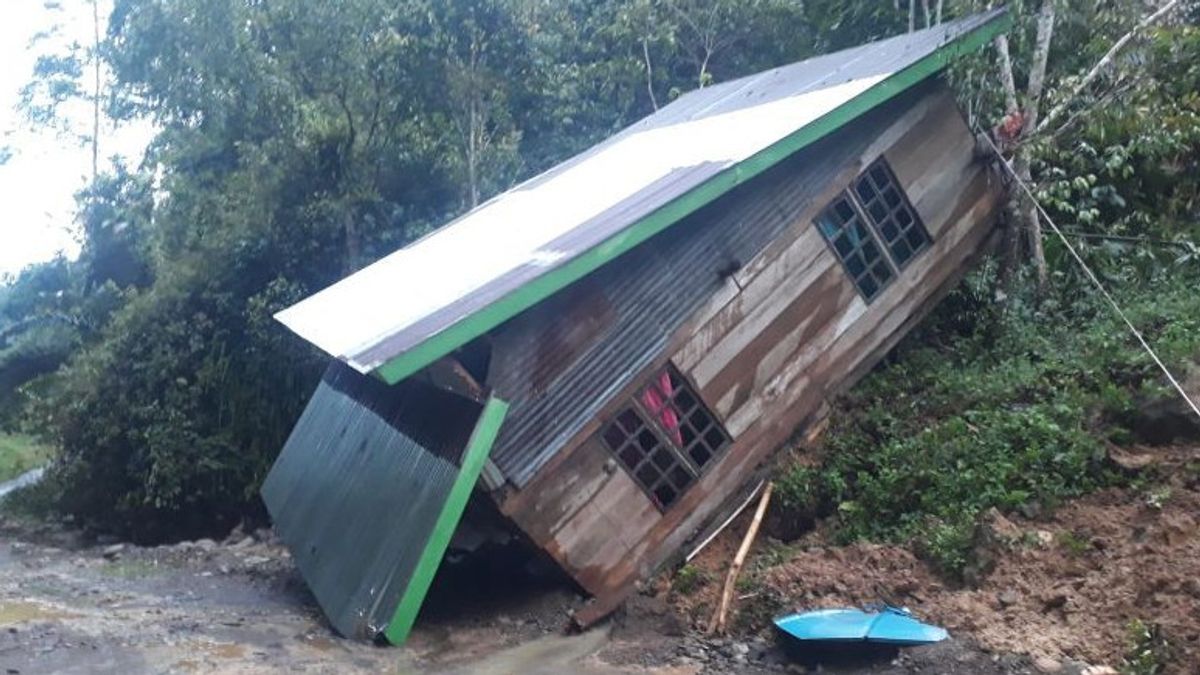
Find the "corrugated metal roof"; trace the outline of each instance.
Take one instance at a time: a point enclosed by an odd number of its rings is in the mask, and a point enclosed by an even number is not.
[[[460,473],[458,462],[480,407],[435,390],[410,388],[407,383],[393,388],[335,362],[326,373],[262,487],[262,494],[277,532],[290,549],[302,575],[332,625],[343,636],[372,639],[387,626],[408,587]]]
[[[941,68],[957,47],[969,48],[1004,27],[1002,8],[939,26],[805,61],[692,92],[598,146],[489,201],[446,226],[278,314],[276,318],[309,341],[363,373],[375,371],[392,383],[538,302],[765,169]]]

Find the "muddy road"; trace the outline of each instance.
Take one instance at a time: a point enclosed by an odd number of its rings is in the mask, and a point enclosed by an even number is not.
[[[435,585],[428,611],[406,647],[398,649],[339,639],[329,630],[283,549],[262,532],[219,543],[208,540],[149,548],[117,544],[84,545],[75,532],[44,526],[31,528],[9,524],[0,529],[0,668],[6,673],[419,673],[538,674],[579,673],[586,675],[804,672],[767,639],[709,640],[688,632],[666,602],[639,596],[627,612],[610,623],[577,636],[564,633],[570,613],[584,601],[571,588],[556,584],[470,588],[466,594]],[[994,656],[954,640],[931,648],[911,651],[896,659],[846,666],[843,673],[1024,673],[1032,670],[1021,658]]]

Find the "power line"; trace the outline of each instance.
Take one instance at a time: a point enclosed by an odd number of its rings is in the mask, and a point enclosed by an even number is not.
[[[1001,164],[1034,206],[1036,210],[1062,242],[1071,255],[1083,270],[1086,276],[1112,307],[1115,312],[1126,325],[1140,344],[1166,376],[1172,385],[1195,414],[1200,418],[1200,407],[1191,398],[1173,374],[1156,353],[1119,305],[1079,254],[1063,232],[1044,209],[1027,184],[1015,172],[987,133],[981,134],[999,159]]]

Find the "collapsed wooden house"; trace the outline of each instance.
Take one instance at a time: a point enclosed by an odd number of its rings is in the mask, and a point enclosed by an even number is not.
[[[865,373],[955,284],[992,235],[1003,191],[940,74],[955,56],[985,44],[1008,24],[1002,9],[692,92],[597,146],[483,204],[456,221],[280,313],[278,320],[335,358],[266,481],[262,494],[281,536],[334,628],[346,635],[404,641],[471,495],[486,499],[596,599],[578,618],[585,623],[610,612],[632,587],[712,529],[753,484],[777,447],[826,410],[825,402]]]

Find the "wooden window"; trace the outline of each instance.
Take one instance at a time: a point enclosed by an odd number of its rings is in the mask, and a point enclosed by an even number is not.
[[[627,471],[661,510],[665,510],[678,499],[730,444],[728,435],[696,395],[692,388],[673,367],[668,367],[653,377],[649,384],[601,431],[601,438]]]
[[[822,233],[842,262],[855,284],[866,300],[871,301],[894,277],[893,268],[883,255],[875,237],[853,205],[848,193],[843,193],[817,217],[817,223]]]
[[[916,255],[930,244],[929,235],[885,161],[880,158],[869,169],[855,180],[854,195],[859,202],[861,209],[883,241],[898,269],[903,269]]]
[[[880,159],[855,179],[851,189],[845,190],[817,217],[816,222],[825,239],[842,262],[863,297],[869,302],[920,252],[930,245],[930,236],[885,161]]]

